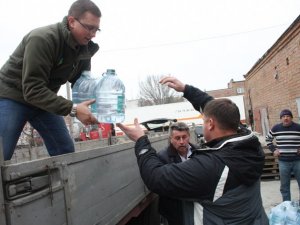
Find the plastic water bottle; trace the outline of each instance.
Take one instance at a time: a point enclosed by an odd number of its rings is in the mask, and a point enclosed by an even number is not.
[[[79,88],[80,84],[83,80],[83,78],[84,77],[80,76],[75,83],[72,88],[72,102],[75,104],[79,104],[81,102],[79,96]]]
[[[91,76],[91,72],[89,71],[83,71],[80,77],[75,83],[72,89],[72,101],[77,104],[78,104],[84,101],[92,99],[96,99],[96,95],[95,90],[99,81],[99,79],[93,78]],[[96,117],[97,112],[97,108],[96,103],[95,103],[91,105],[91,111]]]
[[[90,85],[89,88],[89,92],[91,95],[90,94],[90,99],[96,99],[96,90],[99,80],[100,79],[91,79]],[[92,104],[91,105],[91,111],[96,118],[97,118],[97,106],[96,102]]]
[[[89,71],[83,71],[82,76],[81,74],[82,80],[79,85],[79,89],[78,94],[80,102],[81,102],[92,99],[96,99],[96,94],[95,92],[99,79],[93,78],[91,76],[91,72]],[[96,103],[94,103],[90,106],[91,111],[94,115],[95,117],[97,114],[97,108]]]
[[[90,88],[91,82],[92,84],[91,72],[89,71],[83,71],[81,75],[82,80],[81,81],[79,85],[78,97],[79,97],[80,102],[82,102],[88,100],[92,98],[92,94]]]
[[[114,69],[108,69],[106,73],[104,73],[102,78],[99,82],[96,89],[96,94],[97,114],[97,118],[99,122],[108,123],[116,123],[123,122],[125,118],[125,87],[123,83],[117,76]]]
[[[282,205],[279,205],[277,206],[273,208],[272,208],[269,219],[269,224],[272,225],[284,225],[285,223],[286,211],[286,207]]]
[[[299,202],[293,201],[291,201],[287,206],[286,213],[286,217],[285,224],[288,225],[299,225],[300,223],[300,213]]]

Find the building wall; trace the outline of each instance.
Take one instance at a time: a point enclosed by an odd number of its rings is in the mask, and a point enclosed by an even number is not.
[[[249,123],[251,119],[251,111],[253,115],[253,129],[256,131],[264,134],[265,130],[269,130],[274,125],[280,121],[279,115],[281,110],[288,107],[293,113],[295,122],[299,122],[299,113],[297,106],[296,99],[300,99],[300,15],[293,23],[274,44],[251,69],[245,76],[245,107]]]
[[[205,92],[207,93],[215,98],[226,97],[240,95],[244,95],[245,85],[245,81],[235,81],[231,80],[228,84],[228,88],[226,89],[222,89],[207,91]]]

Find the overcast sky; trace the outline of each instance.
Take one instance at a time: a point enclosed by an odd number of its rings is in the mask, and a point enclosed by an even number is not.
[[[236,81],[243,80],[243,75],[247,73],[255,63],[275,42],[299,15],[300,11],[300,0],[294,0],[167,0],[95,0],[103,15],[100,23],[101,33],[93,40],[100,45],[100,51],[92,58],[92,75],[99,76],[109,68],[116,69],[117,74],[125,82],[127,99],[136,98],[138,93],[138,83],[144,80],[147,75],[172,75],[177,77],[185,83],[191,84],[205,90],[211,90],[227,88],[227,84],[232,78]],[[4,63],[26,33],[34,28],[58,22],[64,17],[73,1],[67,0],[6,0],[0,0],[1,11],[0,18],[1,35],[0,48],[0,65]]]

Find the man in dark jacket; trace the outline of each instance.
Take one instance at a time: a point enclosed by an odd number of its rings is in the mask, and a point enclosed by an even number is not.
[[[197,225],[203,224],[208,225],[223,225],[227,224],[236,225],[265,225],[269,224],[262,203],[260,188],[260,177],[263,171],[264,159],[264,154],[257,137],[245,128],[239,127],[240,121],[240,114],[237,106],[230,99],[219,99],[213,100],[212,97],[192,86],[184,84],[173,77],[167,77],[159,81],[180,92],[184,92],[184,97],[190,101],[196,110],[203,110],[203,120],[204,136],[207,148],[202,150],[198,150],[193,153],[189,160],[181,163],[165,165],[160,161],[148,138],[139,125],[137,119],[135,119],[135,127],[127,127],[121,124],[117,124],[127,135],[131,140],[136,141],[135,150],[142,179],[149,189],[157,194],[177,198],[194,201],[194,224]]]
[[[57,95],[60,87],[68,81],[74,84],[84,70],[90,70],[91,62],[91,58],[99,49],[98,45],[90,40],[95,37],[99,28],[101,13],[98,7],[91,0],[78,0],[72,4],[66,17],[59,23],[35,29],[27,34],[0,70],[0,136],[2,136],[4,156],[5,161],[11,159],[17,142],[24,125],[28,122],[37,130],[42,137],[49,153],[52,156],[72,152],[74,152],[74,143],[65,124],[63,117],[69,114],[76,117],[85,125],[98,122],[88,108],[95,100],[86,101],[76,105],[69,100]]]
[[[195,149],[194,145],[190,143],[190,130],[188,126],[183,122],[177,122],[170,125],[169,132],[169,145],[163,150],[158,153],[158,156],[163,164],[178,163],[183,162],[189,159],[190,156]],[[193,202],[189,201],[180,200],[163,196],[160,196],[159,201],[159,211],[162,216],[168,221],[168,225],[193,225],[193,212],[194,208],[193,206]]]

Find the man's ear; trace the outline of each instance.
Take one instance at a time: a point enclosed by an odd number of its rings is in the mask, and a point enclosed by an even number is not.
[[[212,131],[215,127],[215,123],[214,119],[210,117],[207,124],[209,132],[210,131]]]
[[[170,135],[168,139],[169,143],[170,145],[171,143],[171,137]]]
[[[74,28],[75,18],[73,16],[69,16],[67,17],[69,29],[71,30]]]

